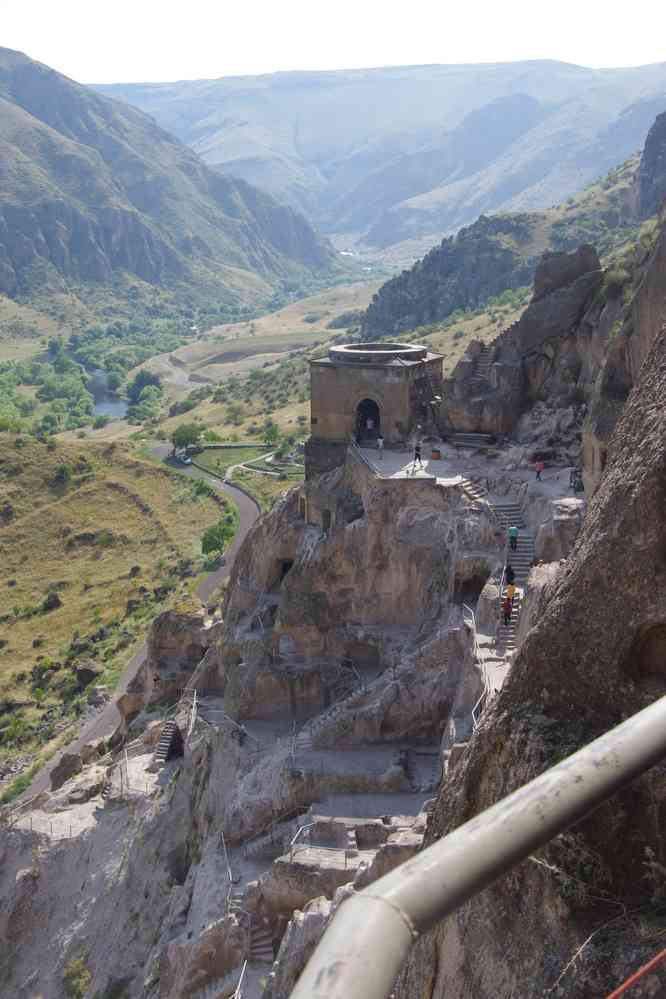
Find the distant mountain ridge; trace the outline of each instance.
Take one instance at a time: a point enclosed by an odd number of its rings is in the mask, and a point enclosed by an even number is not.
[[[191,146],[220,171],[245,178],[297,208],[328,231],[350,234],[381,250],[411,238],[440,237],[474,221],[483,212],[542,209],[562,201],[641,147],[655,115],[666,108],[666,62],[632,69],[595,70],[554,61],[531,61],[516,63],[449,66],[421,66],[329,72],[291,73],[155,84],[118,84],[97,89],[138,106]]]
[[[506,291],[514,291],[531,283],[538,260],[545,251],[574,250],[582,244],[592,244],[606,257],[617,256],[621,274],[625,269],[621,255],[628,252],[627,267],[631,269],[635,248],[641,241],[649,243],[656,228],[656,217],[666,198],[666,112],[656,118],[649,131],[642,154],[637,154],[563,204],[540,212],[502,213],[490,216],[482,215],[473,224],[446,238],[412,266],[384,283],[361,318],[361,334],[366,339],[398,334],[445,320],[457,310],[474,310]]]
[[[123,273],[154,284],[178,280],[191,285],[193,295],[204,286],[236,299],[269,297],[275,283],[308,270],[319,271],[328,268],[335,258],[331,246],[316,234],[303,217],[240,179],[225,177],[210,169],[191,151],[138,110],[98,94],[18,52],[0,48],[0,293],[23,298],[37,287],[59,285],[67,280],[111,284]]]

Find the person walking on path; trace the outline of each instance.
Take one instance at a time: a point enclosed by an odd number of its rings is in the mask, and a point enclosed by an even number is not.
[[[510,548],[513,552],[517,550],[518,532],[518,526],[512,525],[509,529],[509,538]]]
[[[377,438],[378,456],[378,460],[382,460],[383,458],[384,442],[383,438],[380,434]]]
[[[512,613],[513,608],[511,599],[507,596],[503,603],[503,614],[504,626],[506,627],[510,626]]]
[[[507,563],[505,570],[505,579],[507,584],[512,584],[515,580],[515,572],[513,568],[510,563]]]
[[[412,466],[414,472],[416,468],[417,461],[421,469],[423,465],[421,454],[421,444],[418,440],[415,444],[414,449],[413,465]]]
[[[506,598],[510,600],[513,605],[513,600],[516,592],[516,588],[515,583],[512,582],[507,585],[506,590]]]
[[[541,477],[543,472],[545,468],[545,463],[540,459],[535,462],[536,480],[541,481]]]

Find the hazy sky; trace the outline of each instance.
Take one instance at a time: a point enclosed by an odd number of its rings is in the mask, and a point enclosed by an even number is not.
[[[612,0],[528,0],[327,0],[104,0],[0,0],[0,45],[17,49],[84,83],[169,80],[260,73],[293,69],[325,69],[410,64],[513,61],[523,59],[551,58],[596,67],[631,66],[666,60],[666,6],[662,0],[641,0],[629,5]]]

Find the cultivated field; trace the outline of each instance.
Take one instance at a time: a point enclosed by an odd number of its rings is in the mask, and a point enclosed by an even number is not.
[[[328,323],[344,313],[365,309],[380,285],[380,280],[341,285],[293,303],[278,311],[251,321],[224,325],[212,328],[196,342],[149,360],[144,366],[160,375],[172,395],[180,396],[207,382],[217,383],[235,375],[244,375],[254,368],[276,362],[287,352],[301,348],[308,348],[342,331],[327,329]]]

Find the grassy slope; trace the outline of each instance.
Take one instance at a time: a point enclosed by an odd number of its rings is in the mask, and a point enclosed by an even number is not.
[[[431,333],[429,326],[416,331],[406,339],[414,339],[429,345],[432,350],[442,354],[444,358],[443,369],[445,375],[450,374],[472,340],[481,340],[488,343],[521,316],[527,305],[529,299],[527,294],[519,307],[505,306],[496,306],[470,313],[461,319],[447,321],[437,326]]]
[[[207,496],[195,496],[193,482],[147,462],[138,460],[122,445],[81,446],[59,443],[54,450],[28,438],[19,449],[13,436],[0,437],[0,510],[10,502],[14,518],[0,526],[0,616],[8,616],[0,626],[0,701],[19,701],[27,705],[18,713],[0,715],[0,731],[12,717],[18,717],[29,726],[37,727],[50,707],[55,709],[54,717],[60,719],[63,702],[76,708],[72,665],[65,662],[68,647],[76,631],[86,637],[104,625],[110,634],[79,657],[106,666],[101,682],[112,681],[128,658],[135,638],[143,637],[149,619],[165,605],[153,599],[154,587],[168,585],[177,593],[190,586],[171,571],[183,558],[192,560],[195,571],[199,566],[201,531],[222,517],[221,504]],[[31,682],[30,673],[42,655],[62,664],[49,682]],[[39,608],[49,588],[56,590],[63,605],[55,610],[28,615],[25,610]],[[37,746],[42,740],[27,733],[23,745],[0,743],[0,755]],[[72,469],[72,479],[68,485],[54,485],[56,470],[64,463]],[[138,599],[141,606],[134,614],[126,616],[127,600]],[[130,568],[139,565],[141,573],[130,579]],[[143,601],[140,586],[150,591],[150,599]]]
[[[278,498],[303,479],[302,475],[290,474],[284,478],[277,478],[264,475],[244,469],[238,469],[232,474],[231,481],[240,485],[254,496],[260,504],[262,511],[266,511],[270,509]]]
[[[211,449],[195,456],[196,464],[209,469],[212,473],[223,477],[228,468],[240,463],[257,459],[270,450],[265,447],[250,446],[242,448],[233,448],[228,450],[218,449]]]

